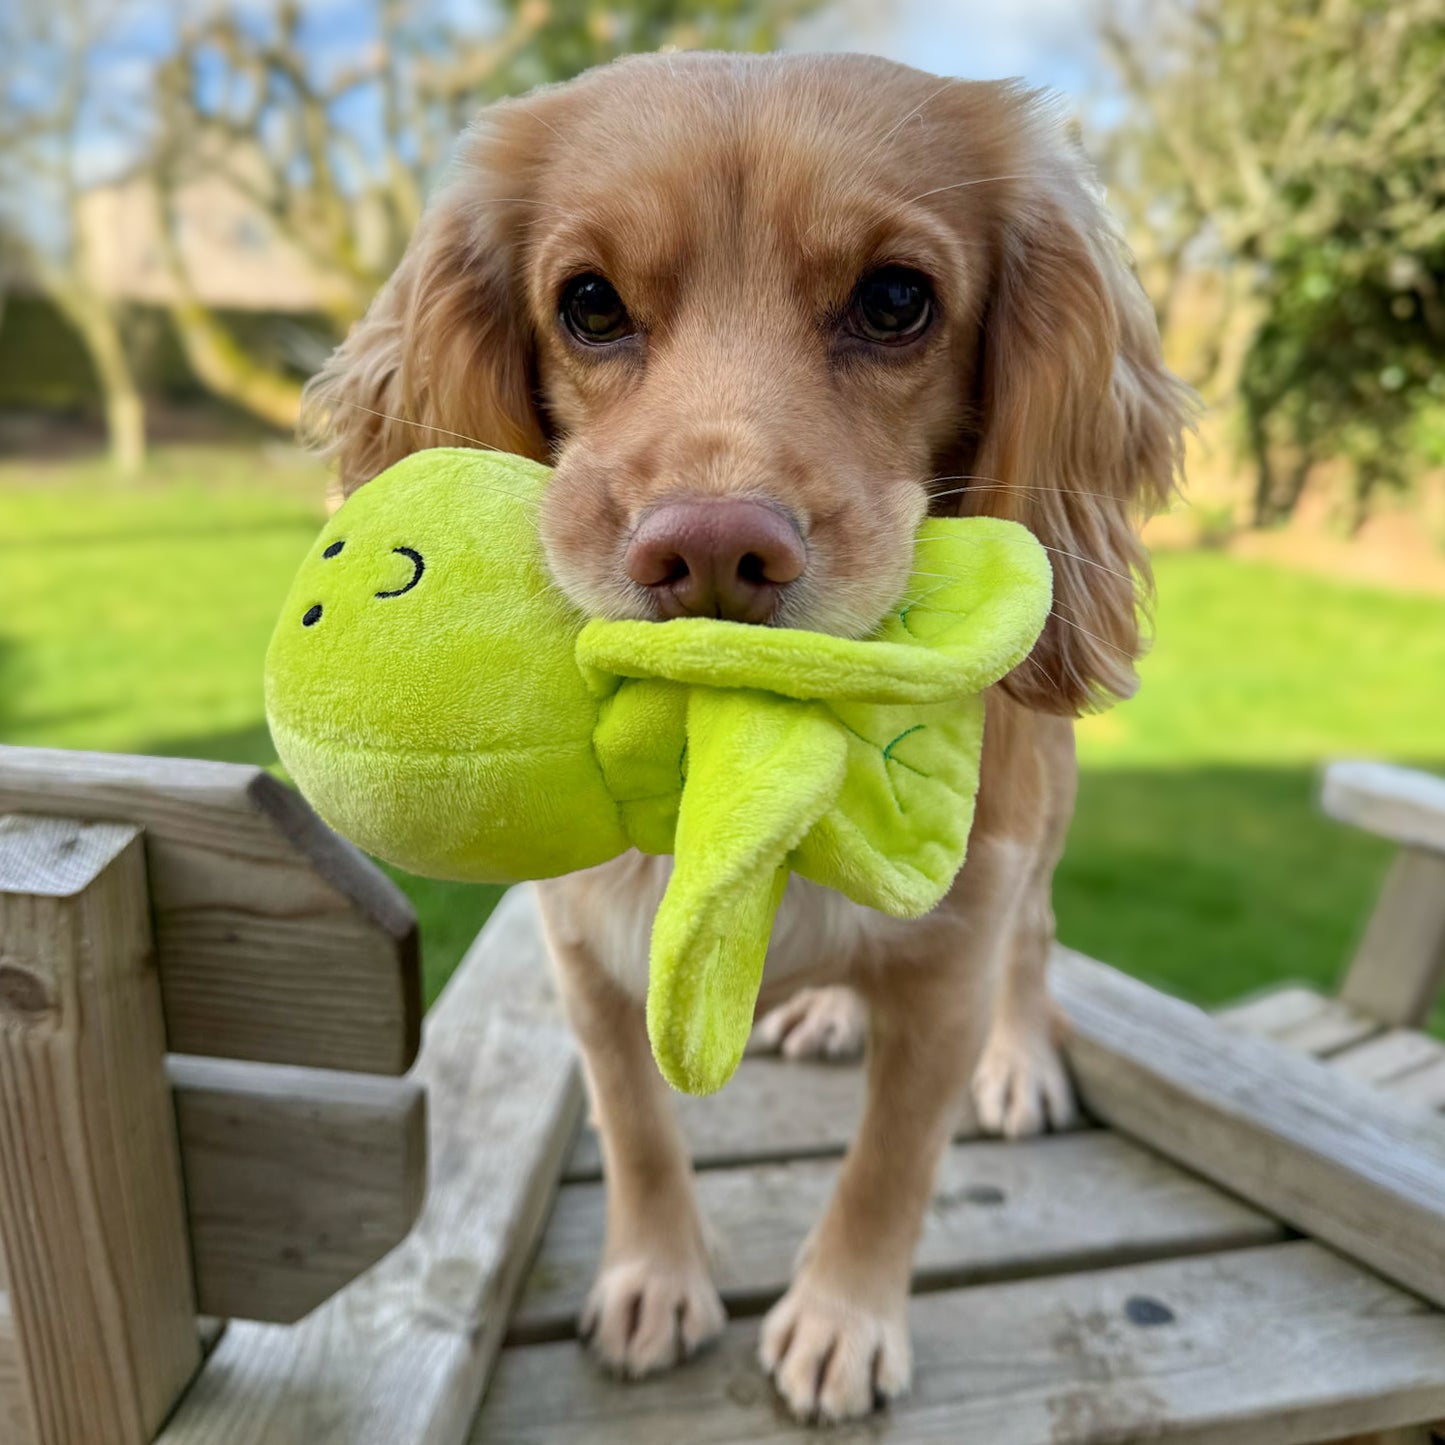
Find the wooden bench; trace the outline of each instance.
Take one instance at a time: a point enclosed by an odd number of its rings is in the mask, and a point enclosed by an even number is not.
[[[406,899],[372,865],[323,826],[292,792],[253,767],[0,748],[0,1441],[14,1445],[148,1445],[191,1380],[216,1329],[205,1317],[291,1322],[304,1316],[405,1238],[420,1208],[425,1172],[424,1088],[405,1074],[417,1051],[421,1014],[416,923]]]
[[[1321,803],[1329,815],[1395,843],[1400,848],[1336,998],[1300,984],[1275,988],[1220,1013],[1230,1026],[1265,1037],[1328,1062],[1331,1067],[1384,1090],[1406,1107],[1445,1111],[1445,1044],[1422,1031],[1445,980],[1445,780],[1412,770],[1373,763],[1342,762],[1326,770]]]
[[[1015,1145],[976,1138],[965,1121],[941,1168],[915,1271],[916,1391],[887,1417],[839,1432],[842,1439],[1068,1445],[1161,1438],[1260,1445],[1341,1439],[1423,1445],[1445,1404],[1445,1124],[1429,1112],[1445,1106],[1445,1048],[1419,1031],[1445,964],[1445,783],[1352,763],[1328,773],[1324,801],[1332,814],[1391,836],[1403,849],[1339,999],[1287,988],[1226,1013],[1226,1026],[1109,969],[1061,949],[1054,984],[1075,1026],[1070,1061],[1096,1128]],[[816,1438],[782,1418],[754,1361],[756,1317],[784,1290],[796,1249],[819,1212],[862,1103],[859,1070],[751,1059],[717,1100],[679,1100],[706,1214],[724,1238],[718,1279],[734,1320],[719,1350],[669,1377],[629,1388],[595,1371],[572,1341],[573,1322],[600,1248],[604,1207],[595,1139],[585,1129],[576,1146],[471,1441],[605,1445]]]
[[[914,1315],[916,1390],[886,1415],[834,1432],[839,1441],[1068,1445],[1154,1440],[1275,1445],[1349,1439],[1424,1445],[1427,1421],[1445,1416],[1445,1122],[1305,1053],[1210,1017],[1088,959],[1061,951],[1055,987],[1075,1026],[1070,1058],[1093,1124],[1069,1134],[1010,1145],[976,1137],[965,1118],[943,1164],[918,1259]],[[427,1093],[429,1189],[419,1222],[400,1246],[297,1323],[234,1321],[218,1336],[156,1438],[168,1445],[595,1445],[818,1440],[780,1413],[754,1360],[758,1316],[785,1286],[795,1250],[818,1213],[861,1106],[861,1070],[750,1059],[718,1098],[679,1101],[705,1210],[720,1236],[719,1282],[733,1317],[721,1345],[668,1377],[626,1386],[598,1372],[575,1343],[573,1319],[600,1249],[603,1204],[596,1142],[585,1125],[577,1057],[558,1014],[530,889],[506,897],[428,1016],[410,1084]],[[269,986],[301,988],[304,954],[292,954]],[[85,1443],[122,1436],[52,1436]]]

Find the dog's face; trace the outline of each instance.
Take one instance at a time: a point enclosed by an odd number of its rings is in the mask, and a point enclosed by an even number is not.
[[[539,522],[554,578],[589,614],[650,619],[692,612],[864,635],[899,598],[911,570],[913,533],[927,509],[983,511],[1024,520],[1055,550],[1061,610],[1013,688],[1036,705],[1071,711],[1099,691],[1127,691],[1137,643],[1129,501],[1168,490],[1180,424],[1180,399],[1159,362],[1153,322],[1107,231],[1076,155],[1032,97],[1004,85],[950,82],[868,58],[637,58],[493,110],[463,146],[458,174],[437,200],[388,292],[316,384],[350,485],[437,436],[427,426],[551,460],[557,468]]]
[[[929,482],[957,440],[973,370],[986,283],[982,227],[952,224],[929,192],[939,160],[902,127],[881,126],[877,90],[790,85],[785,67],[746,67],[720,75],[712,65],[649,65],[604,72],[548,113],[572,139],[539,175],[524,268],[542,392],[559,449],[542,532],[557,581],[589,612],[651,619],[693,609],[856,635],[868,632],[904,588]]]

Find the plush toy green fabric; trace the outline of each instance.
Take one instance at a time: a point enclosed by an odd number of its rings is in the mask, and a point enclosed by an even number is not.
[[[918,916],[938,904],[964,860],[978,780],[984,709],[980,692],[1025,658],[1050,611],[1051,579],[1045,552],[1023,527],[995,519],[928,519],[918,533],[915,574],[897,607],[868,641],[690,617],[661,623],[585,621],[548,579],[536,527],[548,469],[519,458],[455,448],[417,453],[356,493],[331,519],[306,559],[286,602],[267,657],[266,706],[280,758],[321,815],[364,848],[418,874],[512,883],[596,866],[631,847],[675,858],[652,936],[647,1024],[660,1070],[675,1087],[701,1093],[720,1088],[736,1067],[750,1030],[771,925],[790,870],[895,916]]]

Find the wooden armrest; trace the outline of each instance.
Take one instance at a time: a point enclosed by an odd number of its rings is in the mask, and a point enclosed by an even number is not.
[[[1060,948],[1051,959],[1052,992],[1070,1023],[1065,1047],[1083,1101],[1091,1114],[1260,1208],[1375,1269],[1445,1308],[1445,1119],[1402,1108],[1387,1096],[1287,1048],[1229,1030],[1199,1010],[1093,960]]]
[[[1420,771],[1377,762],[1349,761],[1332,764],[1325,772],[1322,793],[1322,808],[1330,816],[1405,846],[1445,853],[1445,779]]]

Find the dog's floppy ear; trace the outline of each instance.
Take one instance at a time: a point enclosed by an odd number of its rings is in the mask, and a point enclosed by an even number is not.
[[[507,149],[494,143],[486,126],[464,136],[459,172],[433,199],[396,271],[366,313],[305,389],[301,430],[303,438],[335,462],[342,490],[348,493],[409,453],[428,447],[479,445],[545,460],[546,432],[535,400],[534,343],[518,275],[522,223],[493,162]]]
[[[982,341],[977,442],[972,469],[984,484],[964,495],[965,509],[1023,521],[1050,550],[1056,589],[1053,612],[1031,657],[1002,684],[1014,698],[1035,710],[1074,715],[1132,693],[1138,685],[1133,663],[1142,651],[1140,611],[1151,600],[1152,577],[1134,526],[1170,496],[1191,411],[1190,393],[1164,367],[1154,316],[1081,154],[1057,120],[1025,97],[1024,131],[1034,153],[1020,161],[1014,202],[1000,208],[1001,231]]]

